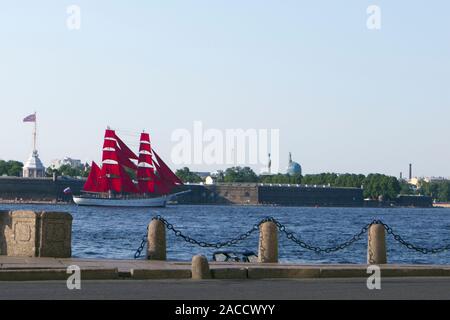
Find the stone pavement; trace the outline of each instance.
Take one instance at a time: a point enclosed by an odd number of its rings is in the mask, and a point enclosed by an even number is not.
[[[381,290],[369,290],[366,283],[367,279],[363,278],[328,279],[281,279],[259,280],[209,280],[203,281],[181,280],[103,280],[81,281],[81,290],[68,290],[66,281],[0,282],[0,301],[17,299],[26,300],[30,299],[49,300],[148,300],[173,300],[177,306],[182,306],[185,300],[212,300],[217,301],[217,305],[229,300],[324,300],[328,299],[339,300],[366,300],[391,299],[395,300],[424,299],[450,299],[450,277],[441,278],[429,277],[412,278],[408,277],[400,278],[382,278],[381,283]],[[202,306],[202,302],[195,303],[187,302],[191,306]]]
[[[63,280],[68,278],[67,267],[75,265],[80,267],[82,279],[89,280],[103,280],[126,279],[138,280],[159,279],[191,279],[191,262],[132,260],[109,260],[65,258],[32,258],[0,256],[0,281],[28,281],[51,280]],[[310,265],[276,264],[238,263],[213,263],[210,266],[213,279],[293,279],[316,278],[368,278],[367,265]],[[382,277],[450,277],[450,265],[395,265],[390,264],[381,266]]]

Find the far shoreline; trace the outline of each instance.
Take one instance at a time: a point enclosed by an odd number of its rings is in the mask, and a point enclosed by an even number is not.
[[[234,207],[232,206],[265,207],[275,207],[273,208],[281,207],[279,208],[286,207],[311,208],[354,208],[387,209],[391,208],[393,209],[397,208],[424,209],[450,209],[450,202],[446,203],[434,203],[432,207],[410,206],[386,206],[388,205],[371,206],[315,206],[308,205],[302,206],[287,206],[281,205],[259,204],[223,204],[219,203],[191,204],[188,205],[197,206],[217,206],[215,205],[227,206]],[[40,205],[71,206],[76,204],[72,202],[41,200],[22,200],[24,201],[16,200],[5,200],[0,200],[0,205]],[[174,206],[179,205],[187,205],[183,204],[173,203]]]

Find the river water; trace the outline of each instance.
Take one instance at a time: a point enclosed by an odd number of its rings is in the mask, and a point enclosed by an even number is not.
[[[73,228],[72,245],[74,257],[85,258],[132,259],[152,217],[160,214],[182,232],[200,241],[211,242],[223,241],[234,238],[250,229],[264,217],[271,216],[286,225],[287,229],[306,242],[316,246],[329,247],[347,240],[360,231],[363,226],[375,219],[381,219],[391,227],[406,240],[422,247],[440,247],[450,244],[450,209],[376,208],[312,208],[237,206],[171,206],[159,209],[131,209],[84,207],[68,205],[0,205],[0,210],[26,209],[44,211],[67,211],[73,215]],[[367,242],[366,237],[348,248],[334,253],[319,254],[303,249],[283,236],[280,236],[280,262],[289,262],[315,264],[320,263],[365,263],[367,256],[366,250]],[[422,254],[408,249],[389,237],[388,242],[388,263],[443,264],[450,264],[450,251],[437,254]],[[201,248],[187,243],[168,232],[168,260],[190,260],[194,254],[204,254],[210,259],[215,250]],[[222,249],[232,251],[257,251],[258,236],[255,232],[247,240],[232,248]]]

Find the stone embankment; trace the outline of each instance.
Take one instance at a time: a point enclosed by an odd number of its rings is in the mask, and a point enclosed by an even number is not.
[[[0,213],[0,281],[28,281],[65,280],[69,278],[75,266],[81,270],[81,279],[88,280],[131,279],[140,280],[163,279],[191,279],[196,280],[219,279],[276,279],[329,278],[366,278],[372,274],[367,267],[375,265],[380,267],[382,277],[450,277],[450,265],[388,265],[385,235],[392,230],[380,221],[375,221],[369,224],[345,246],[349,246],[367,233],[367,265],[303,265],[278,263],[279,233],[285,233],[291,240],[298,241],[293,234],[287,233],[286,228],[273,218],[266,218],[250,232],[259,232],[258,262],[252,263],[222,262],[209,262],[204,256],[194,256],[191,262],[166,261],[167,257],[166,228],[182,237],[183,235],[161,217],[155,217],[150,223],[148,233],[139,252],[142,253],[147,243],[147,260],[111,260],[77,259],[71,258],[72,218],[70,214],[62,212],[4,211]],[[446,251],[448,246],[436,249],[429,249],[428,253]],[[319,249],[300,243],[306,249]],[[230,242],[240,241],[244,236]],[[195,241],[184,236],[187,241]],[[209,244],[199,243],[204,246]]]
[[[367,272],[367,265],[306,265],[284,264],[236,263],[227,263],[209,262],[209,270],[204,267],[199,271],[198,266],[189,262],[130,260],[104,260],[82,259],[38,258],[12,257],[0,256],[0,281],[33,281],[56,280],[65,280],[72,274],[67,272],[67,267],[75,265],[81,267],[81,280],[119,280],[123,279],[140,280],[175,279],[192,279],[194,274],[196,279],[282,279],[335,278],[366,278],[370,276]],[[386,277],[450,277],[450,266],[422,265],[381,265],[381,276]],[[204,270],[208,270],[205,275]]]

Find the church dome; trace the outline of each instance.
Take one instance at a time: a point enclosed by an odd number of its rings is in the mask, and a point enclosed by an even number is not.
[[[287,174],[292,175],[301,175],[302,173],[302,169],[299,163],[295,162],[291,162],[288,167],[287,170]]]
[[[302,173],[302,168],[300,164],[292,160],[292,156],[290,152],[289,157],[289,164],[287,168],[286,173],[290,175],[301,175]]]

